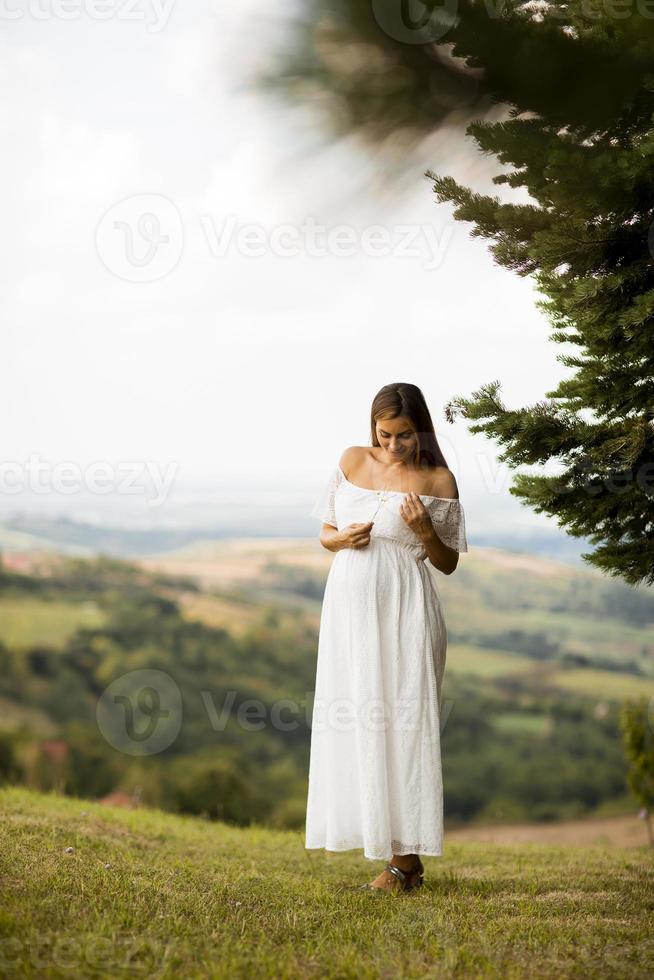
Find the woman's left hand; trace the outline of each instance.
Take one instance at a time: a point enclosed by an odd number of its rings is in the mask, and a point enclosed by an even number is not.
[[[415,493],[409,492],[400,505],[400,513],[404,521],[419,538],[423,540],[428,537],[433,533],[433,527],[430,516],[419,496]]]

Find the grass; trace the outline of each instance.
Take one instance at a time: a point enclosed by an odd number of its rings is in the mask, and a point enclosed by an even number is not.
[[[631,625],[616,616],[602,617],[578,611],[552,611],[546,608],[527,608],[504,606],[494,609],[489,599],[483,600],[472,588],[468,594],[447,595],[448,611],[452,623],[465,623],[471,633],[501,634],[510,630],[518,630],[527,634],[543,634],[551,640],[560,642],[564,649],[571,652],[614,659],[617,651],[625,659],[639,659],[643,650],[652,650],[652,635],[651,624]]]
[[[544,736],[551,734],[554,726],[552,717],[544,714],[537,714],[514,712],[506,712],[493,718],[493,725],[497,730],[505,733],[518,735],[525,734]]]
[[[179,595],[179,602],[186,618],[191,621],[199,621],[212,628],[223,628],[235,635],[239,635],[256,622],[259,614],[259,607],[255,604],[206,593],[189,593]]]
[[[530,977],[641,977],[652,973],[654,946],[652,935],[654,856],[650,849],[530,845],[447,844],[443,858],[424,858],[427,882],[419,893],[390,895],[356,891],[354,886],[375,876],[382,864],[364,859],[361,850],[339,853],[305,850],[302,832],[273,831],[257,827],[244,829],[151,811],[128,811],[11,787],[0,792],[1,826],[0,972],[7,977],[111,977],[131,973],[150,977],[301,978]]]
[[[449,642],[446,657],[446,668],[448,672],[474,676],[478,678],[499,679],[505,676],[535,672],[539,666],[539,662],[520,654],[515,654],[497,649],[476,647],[471,645],[453,642]]]
[[[561,690],[573,692],[585,696],[617,701],[628,698],[654,695],[654,678],[637,676],[622,672],[590,668],[563,667],[554,661],[541,661],[497,649],[478,648],[471,645],[452,642],[448,644],[446,667],[448,673],[466,675],[500,681],[505,677],[522,675]]]
[[[560,689],[567,690],[588,696],[595,696],[610,700],[623,700],[629,698],[650,697],[654,696],[654,678],[649,678],[634,676],[617,672],[588,668],[579,669],[575,668],[554,671],[551,677],[550,682]]]
[[[56,723],[51,720],[44,711],[38,708],[24,705],[0,695],[0,732],[7,731],[16,731],[23,727],[32,733],[46,738],[55,736],[58,730]]]
[[[3,598],[0,602],[0,635],[7,646],[18,648],[43,645],[53,648],[61,648],[79,627],[97,627],[103,625],[106,618],[103,612],[92,602],[78,602],[50,601],[38,598]]]

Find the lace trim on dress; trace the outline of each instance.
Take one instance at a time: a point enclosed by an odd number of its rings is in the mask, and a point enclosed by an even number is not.
[[[468,552],[466,533],[464,509],[459,499],[433,499],[426,505],[436,532],[441,541],[447,546],[459,552]]]
[[[344,840],[340,840],[333,843],[328,847],[320,845],[305,844],[306,849],[322,849],[333,852],[345,851],[355,849],[364,849],[364,857],[373,860],[390,860],[393,854],[400,855],[416,854],[427,856],[443,856],[442,841],[435,840],[430,843],[417,843],[409,845],[397,840],[391,840],[390,846],[381,844],[366,845],[362,835],[356,835]]]
[[[442,498],[419,495],[428,499],[426,506],[437,534],[444,544],[459,552],[468,552],[465,522],[465,515],[463,506],[458,498]],[[318,518],[323,523],[327,523],[337,527],[335,508],[336,493],[342,482],[348,482],[337,464],[332,470],[308,515]],[[358,488],[362,492],[376,493],[376,491]]]

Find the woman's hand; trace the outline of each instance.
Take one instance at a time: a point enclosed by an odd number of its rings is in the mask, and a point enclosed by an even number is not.
[[[434,531],[430,516],[419,496],[415,493],[409,492],[405,497],[400,506],[400,513],[404,521],[419,538],[424,541],[432,536]]]
[[[357,549],[367,546],[370,542],[370,532],[374,522],[371,521],[366,523],[353,523],[345,527],[339,534],[342,543],[342,547]]]

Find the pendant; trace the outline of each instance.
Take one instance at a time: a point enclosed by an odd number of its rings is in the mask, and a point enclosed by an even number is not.
[[[374,521],[382,505],[390,498],[390,494],[386,496],[387,490],[376,491],[379,498],[378,504],[372,519]]]

